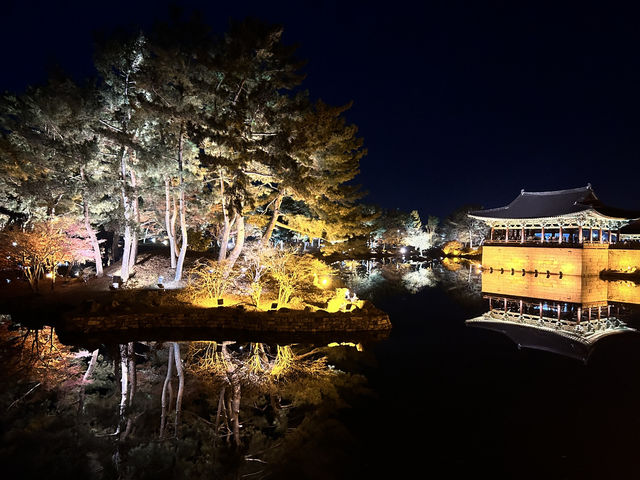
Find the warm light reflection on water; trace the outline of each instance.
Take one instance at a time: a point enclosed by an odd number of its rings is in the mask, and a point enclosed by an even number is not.
[[[520,272],[503,271],[505,273],[496,270],[492,272],[484,271],[482,277],[482,292],[486,293],[516,297],[533,298],[561,302],[577,303],[587,305],[605,304],[609,302],[616,302],[640,304],[640,286],[633,282],[623,281],[606,281],[596,276],[552,275],[548,276],[544,274],[535,275],[530,273],[524,275]]]

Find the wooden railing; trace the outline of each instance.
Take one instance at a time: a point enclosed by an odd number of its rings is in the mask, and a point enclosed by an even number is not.
[[[482,244],[489,246],[493,245],[497,246],[501,245],[508,246],[515,246],[538,247],[545,247],[578,248],[582,248],[582,244],[578,243],[568,242],[558,243],[557,241],[551,242],[541,242],[538,240],[531,240],[523,242],[511,240],[508,241],[504,240],[487,240]]]
[[[485,318],[494,320],[505,321],[541,328],[540,327],[569,334],[587,339],[593,335],[606,332],[610,332],[618,330],[630,330],[625,324],[615,317],[611,317],[581,321],[580,323],[564,319],[528,314],[520,314],[515,312],[495,310],[492,310],[484,315]]]

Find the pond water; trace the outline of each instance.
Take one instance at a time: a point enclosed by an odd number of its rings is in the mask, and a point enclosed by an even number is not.
[[[63,345],[47,327],[37,333],[4,329],[0,458],[6,471],[16,471],[24,478],[285,478],[459,478],[487,476],[499,478],[637,478],[640,473],[640,409],[640,336],[632,329],[640,327],[640,287],[626,282],[580,281],[570,278],[542,278],[483,272],[470,263],[434,262],[421,264],[369,261],[340,263],[346,286],[388,313],[394,326],[388,337],[375,341],[356,338],[318,344],[280,344],[224,338],[186,338],[183,331],[171,342],[165,331],[161,340],[99,345],[92,373],[84,380],[96,344]],[[544,299],[527,294],[538,288],[548,292]],[[489,320],[479,325],[466,322],[471,319]],[[574,321],[579,309],[581,322],[577,329]]]

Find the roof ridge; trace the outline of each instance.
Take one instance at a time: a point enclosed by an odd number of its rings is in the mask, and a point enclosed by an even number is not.
[[[552,195],[557,194],[574,192],[583,191],[587,191],[589,190],[593,192],[590,182],[584,187],[578,187],[570,189],[566,189],[550,191],[528,192],[523,189],[521,191],[521,195]]]

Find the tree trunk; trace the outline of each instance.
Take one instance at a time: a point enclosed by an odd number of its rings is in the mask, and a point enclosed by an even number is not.
[[[229,218],[225,204],[224,187],[224,180],[221,170],[219,175],[220,179],[220,183],[221,197],[223,216],[223,233],[222,238],[220,244],[220,250],[219,254],[218,261],[222,261],[225,260],[229,238],[230,230],[230,223]]]
[[[114,230],[113,233],[112,243],[111,250],[111,264],[115,263],[118,259],[118,246],[120,237],[120,233],[118,230]]]
[[[84,218],[85,228],[89,237],[92,247],[94,256],[94,260],[96,265],[96,277],[102,277],[104,273],[100,248],[95,232],[91,226],[90,222],[88,204],[83,197],[84,209]]]
[[[235,245],[229,257],[229,263],[227,267],[228,271],[230,271],[239,257],[244,244],[245,238],[245,227],[244,218],[241,213],[237,215],[237,235]]]
[[[234,440],[237,449],[241,446],[241,440],[239,428],[240,428],[240,424],[239,417],[240,413],[241,393],[241,386],[239,381],[234,375],[232,378],[232,398],[231,405],[232,425]]]
[[[136,261],[138,248],[138,232],[136,227],[132,228],[131,247],[131,251],[129,257],[129,272],[131,273],[134,269]]]
[[[131,407],[133,403],[137,387],[137,372],[135,360],[134,342],[128,342],[128,355],[129,381],[129,385],[128,406]]]
[[[228,217],[225,217],[224,221],[222,237],[220,241],[220,249],[218,259],[219,262],[225,260],[228,246],[231,226]]]
[[[176,242],[174,234],[175,232],[175,226],[172,227],[170,211],[171,210],[170,199],[170,187],[169,178],[165,176],[165,223],[170,249],[171,268],[176,268]]]
[[[126,344],[122,344],[120,347],[120,365],[121,387],[121,398],[119,408],[119,422],[117,430],[118,433],[124,431],[124,427],[127,407],[128,406],[129,382],[128,367],[129,369],[128,354],[128,349]]]
[[[137,259],[138,243],[138,227],[140,223],[140,218],[137,188],[137,180],[134,172],[130,169],[131,184],[133,191],[133,196],[131,200],[134,223],[132,227],[132,231],[131,252],[129,258],[129,271],[131,272],[134,268]]]
[[[175,195],[171,195],[172,203],[171,229],[171,234],[174,240],[174,254],[176,261],[178,257],[176,234],[176,225],[178,214],[178,208],[176,200]]]
[[[83,194],[82,198],[84,214],[84,221],[86,230],[91,243],[94,255],[94,259],[96,266],[96,276],[99,277],[103,276],[103,270],[102,259],[99,244],[95,232],[91,226],[88,201],[85,194]],[[81,178],[84,185],[85,181],[84,169],[80,169]]]
[[[121,268],[121,278],[124,283],[128,280],[130,271],[130,264],[131,244],[132,240],[131,235],[131,228],[128,224],[125,225],[123,239],[124,237],[124,246],[122,255]]]
[[[186,255],[187,248],[188,244],[187,234],[186,215],[186,208],[184,196],[184,191],[180,191],[179,196],[180,223],[181,231],[181,246],[179,255],[177,260],[176,269],[175,281],[180,281],[182,277],[184,262]]]
[[[219,397],[217,412],[216,414],[215,429],[216,435],[219,430],[221,417],[223,411],[225,392],[225,386],[222,386]]]
[[[183,176],[183,145],[182,130],[179,139],[178,159],[179,169],[179,185],[180,189],[179,194],[179,210],[181,233],[181,244],[180,251],[176,266],[175,282],[177,282],[181,280],[188,243],[186,219],[186,211]]]
[[[180,348],[178,343],[173,342],[174,353],[174,357],[176,369],[179,381],[179,385],[176,400],[175,425],[175,436],[178,437],[181,417],[182,400],[183,396],[184,388],[184,375],[181,361]]]
[[[84,375],[83,378],[83,382],[87,382],[91,377],[95,369],[96,364],[97,362],[97,358],[99,353],[99,349],[95,349],[92,354],[87,370]]]
[[[161,417],[160,432],[159,437],[161,440],[164,436],[164,432],[166,424],[166,419],[169,407],[171,400],[167,398],[167,394],[171,383],[171,377],[173,372],[174,356],[174,348],[172,344],[168,350],[168,359],[167,372],[163,386],[161,400]]]
[[[129,273],[132,235],[131,230],[131,206],[129,197],[127,191],[126,179],[127,177],[126,158],[127,148],[123,147],[121,155],[121,190],[123,202],[124,218],[125,222],[124,229],[124,246],[121,265],[121,277],[123,282],[127,281],[129,277]]]
[[[261,247],[266,247],[268,244],[271,237],[277,221],[280,212],[280,208],[285,192],[281,190],[275,200],[274,205],[273,215],[261,240]]]
[[[228,417],[230,417],[234,443],[237,449],[241,446],[239,427],[240,429],[239,415],[240,411],[241,391],[240,381],[237,377],[233,362],[231,360],[227,347],[228,344],[234,342],[223,342],[221,352],[227,366],[227,379],[231,387],[230,397],[230,401],[227,406]]]

